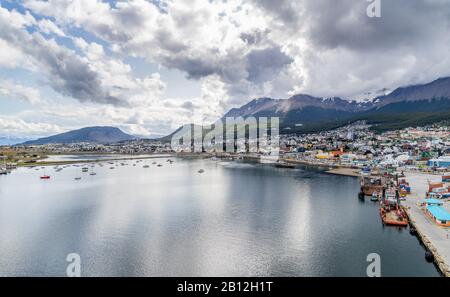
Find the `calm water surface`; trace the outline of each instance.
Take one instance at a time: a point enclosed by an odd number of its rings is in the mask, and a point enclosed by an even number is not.
[[[159,168],[147,161],[150,169],[143,169],[143,162],[133,167],[134,161],[129,161],[129,166],[118,166],[112,171],[109,164],[94,169],[98,176],[83,173],[81,181],[74,181],[75,177],[82,174],[80,168],[70,167],[57,174],[50,166],[45,172],[53,177],[48,181],[39,180],[44,171],[22,168],[7,176],[0,176],[0,276],[64,276],[67,267],[66,256],[74,251],[82,256],[82,276],[365,276],[367,255],[375,252],[382,256],[382,276],[439,276],[435,267],[424,260],[424,250],[416,239],[405,230],[382,227],[376,204],[357,200],[358,179],[323,174],[315,170],[299,169],[295,170],[277,169],[269,165],[218,162],[202,160],[177,160],[172,166],[161,159],[163,167]],[[197,173],[202,167],[206,172],[202,174]]]

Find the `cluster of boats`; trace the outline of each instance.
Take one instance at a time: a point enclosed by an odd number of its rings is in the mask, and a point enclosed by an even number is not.
[[[384,225],[393,226],[404,227],[408,226],[409,222],[408,216],[401,205],[401,200],[404,200],[411,190],[409,183],[404,179],[399,180],[398,176],[386,174],[381,176],[363,175],[361,177],[361,187],[360,198],[364,200],[366,196],[370,196],[372,201],[381,203],[379,211],[381,219]]]
[[[89,173],[90,176],[95,176],[98,174],[94,170],[95,166],[103,167],[106,165],[102,163],[97,163],[95,164],[91,164],[90,166],[77,164],[70,165],[58,166],[52,168],[57,172],[61,172],[62,170],[71,166],[76,167],[81,167],[81,173]],[[122,166],[127,166],[131,165],[127,162],[122,162],[120,163],[118,162],[111,161],[106,164],[111,165],[108,169],[113,170],[117,167]],[[35,168],[37,170],[44,169],[44,175],[40,176],[40,179],[45,180],[51,179],[51,176],[46,174],[46,167],[37,168],[33,167],[28,167],[31,169]],[[151,167],[149,166],[146,161],[142,160],[136,160],[131,166],[135,167],[141,163],[145,163],[142,167],[146,169]],[[163,167],[163,165],[155,161],[151,163],[157,167]],[[82,180],[82,175],[78,175],[73,179],[77,180]],[[166,162],[167,163],[171,164],[175,161],[168,159]],[[202,173],[205,171],[201,172]]]

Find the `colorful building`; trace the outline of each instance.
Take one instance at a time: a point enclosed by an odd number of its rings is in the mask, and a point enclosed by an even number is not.
[[[427,199],[425,200],[426,208],[425,206],[425,211],[428,216],[435,221],[436,224],[443,227],[450,227],[450,213],[447,212],[443,207],[443,202],[439,200],[435,199]]]
[[[433,167],[439,167],[450,168],[450,156],[444,156],[437,159],[433,159],[429,160],[428,165],[428,166]]]

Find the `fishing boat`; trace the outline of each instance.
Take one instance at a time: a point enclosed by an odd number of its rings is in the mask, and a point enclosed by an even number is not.
[[[408,222],[408,217],[404,210],[397,204],[394,206],[386,202],[383,202],[380,208],[380,215],[383,222],[383,224],[390,226],[395,226],[404,227],[408,226],[409,220]]]
[[[205,170],[203,169],[201,169],[197,172],[201,174],[205,172]]]
[[[361,193],[362,193],[366,196],[371,196],[375,193],[381,193],[385,190],[385,186],[382,178],[380,176],[379,178],[367,176],[362,175],[360,180],[361,186]]]
[[[276,163],[275,167],[278,168],[293,169],[297,168],[296,167],[295,165],[287,163],[288,162],[280,162]]]
[[[407,214],[400,205],[399,196],[396,189],[394,187],[386,190],[384,194],[384,198],[381,204],[380,211],[380,216],[382,220],[383,224],[390,226],[407,227],[409,222]]]

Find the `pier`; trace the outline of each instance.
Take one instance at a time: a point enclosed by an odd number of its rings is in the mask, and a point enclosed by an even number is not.
[[[407,196],[406,201],[402,202],[409,216],[411,224],[417,231],[417,235],[427,249],[433,254],[435,262],[444,276],[450,277],[450,228],[440,227],[427,216],[420,207],[420,203],[424,201],[429,182],[437,182],[441,181],[441,176],[418,173],[406,173],[406,176],[412,187],[411,194]],[[446,208],[449,209],[450,202],[446,202]]]

